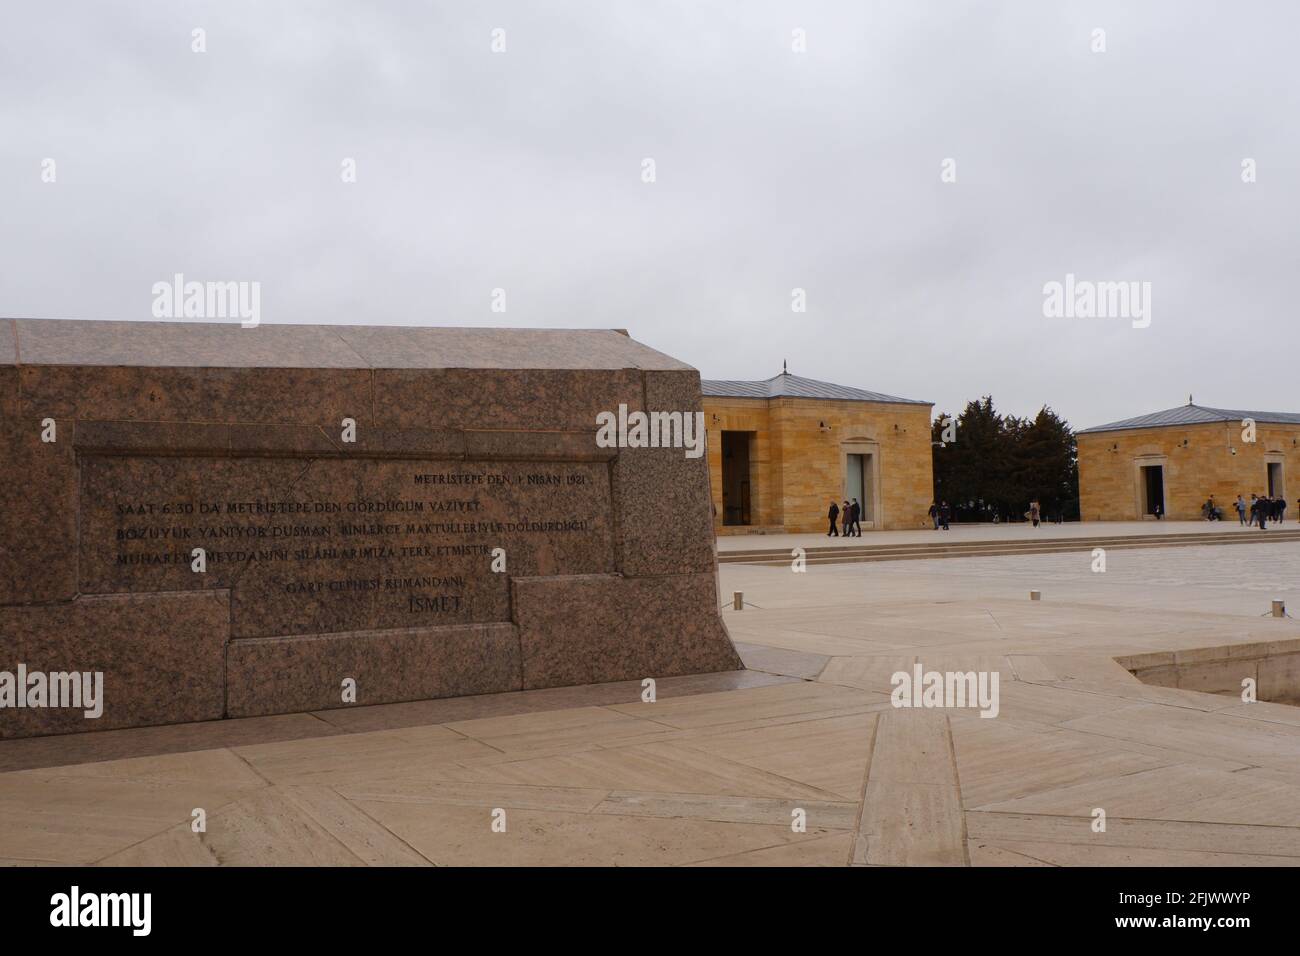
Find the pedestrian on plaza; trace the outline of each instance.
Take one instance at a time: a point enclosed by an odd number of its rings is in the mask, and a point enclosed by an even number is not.
[[[1033,527],[1038,527],[1039,525],[1041,514],[1040,503],[1036,500],[1030,503],[1029,517],[1032,522]]]
[[[939,530],[939,510],[935,502],[932,502],[928,510],[928,514],[932,519],[934,530]]]
[[[947,531],[950,530],[949,525],[951,510],[949,505],[946,500],[941,503],[939,511],[940,521],[943,530]]]
[[[848,500],[844,500],[842,504],[841,513],[842,528],[844,536],[852,536],[851,525],[851,515],[850,504]]]
[[[1246,525],[1246,513],[1247,507],[1245,502],[1243,496],[1239,494],[1236,500],[1235,507],[1239,517],[1239,525]]]
[[[851,526],[854,529],[856,536],[861,537],[862,533],[860,521],[862,508],[856,497],[852,499],[851,508],[852,517]]]
[[[837,527],[837,519],[839,515],[839,508],[835,501],[831,500],[828,513],[829,523],[829,530],[827,536],[838,536],[839,534]]]

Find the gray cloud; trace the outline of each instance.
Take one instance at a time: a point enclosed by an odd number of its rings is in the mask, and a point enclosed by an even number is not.
[[[1293,44],[1300,13],[1291,3],[1142,2],[888,3],[661,2],[276,4],[222,3],[24,4],[9,8],[0,41],[0,315],[148,319],[152,283],[171,277],[260,280],[264,322],[618,327],[718,378],[763,378],[780,370],[937,402],[946,411],[989,391],[1005,410],[1028,415],[1046,401],[1080,427],[1196,400],[1213,405],[1300,410],[1289,365],[1300,358],[1292,282],[1297,270],[1298,81]],[[1049,320],[1042,316],[1042,286],[1071,272],[1084,279],[1151,281],[1154,321],[1139,331],[1123,319]],[[791,288],[807,289],[809,312],[790,313]],[[1242,157],[1258,160],[1259,182],[1240,182]],[[208,53],[190,52],[192,28],[207,29]],[[507,289],[508,313],[488,309],[494,287]],[[1107,53],[1089,52],[1092,28],[1106,29]],[[358,183],[340,182],[343,158],[357,159]],[[56,159],[58,183],[40,182],[40,161]],[[959,181],[940,183],[940,162],[954,157]],[[790,52],[793,28],[807,30],[808,53]],[[658,182],[640,182],[642,158],[656,159]],[[494,27],[506,29],[507,53],[489,52]]]

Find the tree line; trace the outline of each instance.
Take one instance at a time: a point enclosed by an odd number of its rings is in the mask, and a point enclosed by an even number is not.
[[[956,520],[983,521],[1022,521],[1031,501],[1038,500],[1045,520],[1078,520],[1079,512],[1077,448],[1073,429],[1045,404],[1032,419],[999,414],[990,395],[968,403],[958,417],[940,414],[932,426],[934,493],[936,503],[945,500],[952,506]]]

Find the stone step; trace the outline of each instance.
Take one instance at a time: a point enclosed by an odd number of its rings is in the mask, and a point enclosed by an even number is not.
[[[1300,541],[1300,529],[1255,534],[1243,533],[1146,536],[1125,536],[1044,541],[936,543],[932,544],[886,545],[845,548],[805,548],[807,564],[820,564],[962,557],[1007,556],[1088,551],[1098,547],[1113,550],[1209,545],[1244,544],[1267,542]],[[774,566],[788,564],[791,559],[790,549],[763,549],[765,550],[723,552],[718,555],[719,564],[757,564]]]
[[[1170,543],[1216,543],[1245,537],[1252,540],[1259,534],[1235,529],[1229,532],[1212,532],[1200,534],[1126,535],[1103,535],[1067,538],[955,541],[937,534],[935,541],[898,543],[864,543],[852,545],[805,547],[806,554],[839,554],[848,551],[881,551],[981,550],[994,547],[1021,549],[1058,545],[1078,548],[1140,542],[1150,545],[1161,546]],[[730,555],[768,555],[775,556],[788,554],[789,548],[770,547],[720,552],[720,559]],[[1300,527],[1269,530],[1270,535],[1281,538],[1300,538]]]

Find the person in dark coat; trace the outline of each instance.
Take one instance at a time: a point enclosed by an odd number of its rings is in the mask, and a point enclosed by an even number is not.
[[[851,504],[851,526],[854,531],[856,536],[861,537],[862,531],[860,521],[862,510],[861,506],[857,499],[853,498]]]
[[[838,536],[837,521],[839,514],[839,507],[833,499],[828,510],[829,526],[828,536]]]
[[[844,536],[852,536],[851,525],[851,512],[849,500],[843,500],[841,508],[841,514],[842,528]]]
[[[951,510],[949,505],[946,500],[941,503],[939,510],[939,517],[941,526],[943,530],[950,530],[949,525]]]

